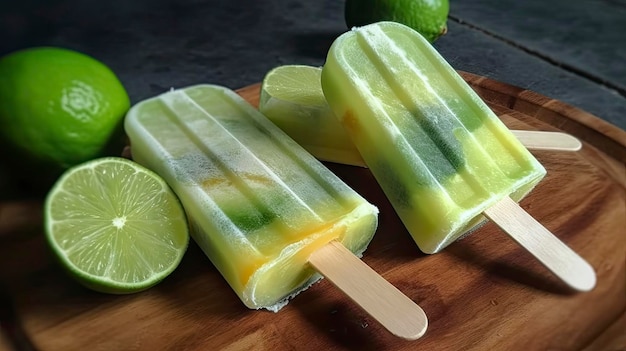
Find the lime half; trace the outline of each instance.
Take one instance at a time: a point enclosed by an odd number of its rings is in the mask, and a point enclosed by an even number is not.
[[[269,119],[319,160],[354,165],[364,166],[364,162],[356,148],[326,101],[321,86],[321,68],[302,65],[285,65],[274,68],[266,74],[262,83],[259,110]]]
[[[45,226],[47,239],[53,251],[70,274],[84,285],[96,291],[120,294],[137,292],[155,285],[171,273],[179,264],[186,250],[189,240],[188,227],[184,211],[178,199],[163,179],[153,172],[134,162],[123,158],[108,157],[92,160],[69,169],[62,175],[50,191],[45,202]]]

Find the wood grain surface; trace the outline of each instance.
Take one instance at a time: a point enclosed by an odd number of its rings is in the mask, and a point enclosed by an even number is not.
[[[520,205],[590,263],[597,272],[597,286],[589,293],[574,293],[491,223],[435,255],[423,255],[413,242],[367,169],[333,164],[326,164],[349,184],[380,208],[380,227],[363,260],[423,308],[430,321],[425,337],[415,341],[406,341],[393,336],[372,320],[329,282],[324,280],[299,295],[279,313],[247,310],[198,247],[192,244],[178,269],[162,283],[145,292],[123,296],[104,295],[87,290],[68,278],[53,261],[43,240],[40,201],[35,200],[0,203],[0,273],[3,325],[10,325],[24,333],[34,348],[42,350],[449,350],[626,350],[622,334],[626,304],[626,132],[576,108],[523,89],[462,72],[463,76],[509,126],[516,129],[562,131],[575,135],[583,141],[583,148],[577,152],[533,151],[548,171],[548,175]],[[259,84],[238,90],[251,104],[258,104]],[[7,343],[3,335],[0,350]]]

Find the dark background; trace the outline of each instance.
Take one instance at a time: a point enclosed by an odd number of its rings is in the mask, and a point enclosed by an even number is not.
[[[276,66],[286,64],[322,65],[328,48],[333,39],[346,30],[343,0],[223,0],[54,0],[48,1],[24,0],[20,1],[3,1],[0,5],[0,55],[25,47],[47,45],[74,49],[91,55],[107,64],[116,72],[127,89],[133,103],[168,90],[198,83],[220,84],[235,89],[261,81],[267,71]],[[626,0],[451,0],[448,34],[438,40],[434,45],[454,67],[534,91],[578,107],[626,130]]]

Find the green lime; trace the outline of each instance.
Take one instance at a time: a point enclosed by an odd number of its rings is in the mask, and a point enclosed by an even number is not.
[[[48,47],[37,47],[14,52],[0,58],[0,137],[5,144],[26,155],[36,164],[48,164],[63,168],[78,164],[101,155],[115,132],[120,131],[121,122],[130,104],[126,91],[117,77],[107,66],[93,58],[84,54],[65,49]]]
[[[178,199],[162,178],[153,172],[134,162],[123,158],[105,157],[92,160],[66,170],[49,192],[44,206],[46,236],[49,244],[64,268],[82,284],[96,291],[120,294],[144,290],[160,282],[178,266],[186,250],[189,240],[188,227],[184,211]]]
[[[414,29],[424,36],[429,42],[433,42],[447,31],[447,18],[449,11],[449,0],[346,0],[345,7],[345,18],[348,28],[363,26],[369,24],[382,21],[392,21],[404,24]]]
[[[263,80],[259,105],[259,110],[275,124],[310,153],[320,160],[354,165],[364,165],[363,161],[356,148],[325,100],[321,85],[321,68],[301,65],[287,65],[277,67],[268,72]]]

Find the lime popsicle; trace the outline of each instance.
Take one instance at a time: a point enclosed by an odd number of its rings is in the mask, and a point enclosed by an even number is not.
[[[387,320],[378,318],[375,305],[386,306],[378,298],[372,301],[362,299],[358,291],[352,296],[335,269],[326,269],[325,263],[337,253],[353,258],[339,269],[360,263],[366,275],[374,272],[355,256],[362,255],[373,236],[378,224],[378,210],[343,182],[236,93],[226,88],[212,85],[199,85],[169,92],[142,102],[132,108],[126,118],[125,128],[130,138],[132,157],[163,177],[179,197],[191,224],[191,236],[210,259],[246,306],[253,309],[265,308],[276,312],[294,296],[320,278],[322,273],[395,334],[409,339],[421,336],[426,329],[426,317],[420,308],[385,280],[383,294],[395,295],[397,313]],[[375,274],[374,280],[383,278]]]
[[[372,238],[377,225],[377,209],[342,182],[233,92],[214,86],[196,86],[181,90],[176,90],[142,102],[132,108],[125,121],[125,128],[130,140],[133,159],[160,174],[178,195],[191,222],[191,235],[219,270],[244,303],[251,308],[279,309],[289,297],[321,277],[305,264],[310,253],[333,240],[339,240],[355,254],[361,255]]]
[[[420,34],[399,23],[381,22],[351,30],[339,37],[332,45],[322,72],[322,87],[326,99],[352,140],[420,249],[426,253],[436,253],[484,221],[484,214],[510,199],[515,203],[527,195],[546,174],[545,169],[515,137],[471,88]],[[595,276],[588,264],[556,239],[561,252],[540,260],[560,276],[569,275],[568,283],[579,290],[589,290],[595,283]],[[567,258],[567,265],[552,264],[551,259],[557,259]],[[574,277],[576,271],[584,272],[582,280]]]

